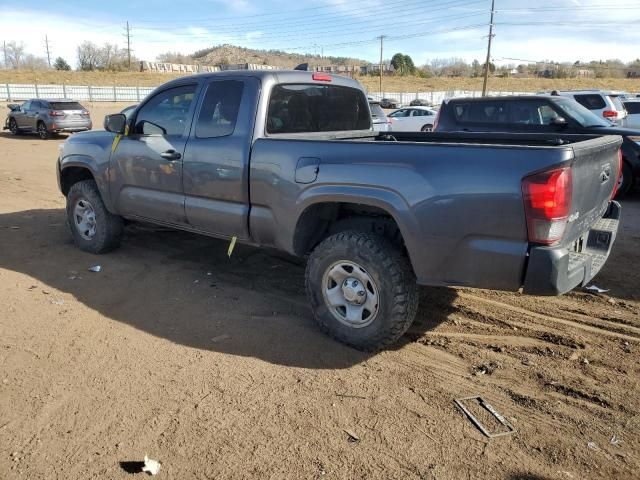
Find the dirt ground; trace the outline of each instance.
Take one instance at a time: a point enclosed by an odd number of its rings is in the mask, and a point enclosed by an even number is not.
[[[611,290],[599,296],[578,291],[558,298],[527,297],[519,294],[467,289],[423,288],[417,321],[396,349],[374,354],[361,353],[330,340],[316,329],[303,292],[303,267],[287,257],[241,246],[227,259],[227,243],[189,234],[130,225],[121,249],[103,256],[93,256],[75,249],[65,222],[64,199],[57,190],[54,166],[61,137],[45,141],[29,136],[15,137],[0,133],[0,479],[37,479],[144,478],[145,474],[131,474],[145,454],[163,463],[159,478],[188,479],[618,479],[640,478],[640,250],[640,191],[623,201],[623,223],[612,256],[594,284]],[[487,440],[454,405],[454,398],[480,395],[513,423],[517,433]],[[118,105],[94,105],[90,110],[97,126],[107,111],[117,111]],[[93,265],[102,265],[100,274],[87,271]]]

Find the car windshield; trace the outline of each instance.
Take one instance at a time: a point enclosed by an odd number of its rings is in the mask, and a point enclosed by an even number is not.
[[[554,101],[558,107],[559,107],[582,126],[585,127],[607,127],[613,125],[605,119],[599,117],[595,114],[575,101],[570,99],[559,98],[555,98]]]

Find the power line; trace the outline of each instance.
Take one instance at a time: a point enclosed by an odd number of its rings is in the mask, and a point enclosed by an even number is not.
[[[484,75],[482,92],[482,96],[486,96],[488,77],[490,66],[490,62],[491,48],[492,40],[494,36],[493,32],[494,22],[495,4],[495,0],[492,0],[491,7],[488,42],[487,52]]]

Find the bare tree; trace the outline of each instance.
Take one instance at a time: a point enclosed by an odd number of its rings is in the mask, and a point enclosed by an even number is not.
[[[187,55],[177,52],[172,52],[168,52],[162,53],[157,56],[156,59],[159,62],[166,63],[189,64],[193,64],[194,60],[191,56]]]
[[[89,41],[85,41],[77,47],[78,65],[79,70],[90,71],[94,70],[101,66],[101,60],[102,53],[97,45]]]
[[[22,63],[25,53],[25,48],[24,43],[17,44],[14,40],[11,42],[7,43],[6,47],[7,57],[7,61],[8,65],[15,69],[19,69],[22,67]]]
[[[22,60],[19,68],[31,70],[44,70],[48,69],[48,63],[46,59],[42,57],[38,57],[32,54],[26,54]]]

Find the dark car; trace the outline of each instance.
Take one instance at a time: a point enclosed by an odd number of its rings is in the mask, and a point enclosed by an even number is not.
[[[572,99],[560,96],[538,95],[534,96],[515,96],[472,98],[461,98],[445,100],[441,107],[434,132],[504,132],[582,134],[619,135],[623,137],[622,152],[623,166],[618,188],[618,194],[623,195],[629,192],[640,176],[640,129],[623,128],[615,125],[587,109]]]
[[[416,98],[409,103],[409,106],[426,106],[426,107],[430,106],[430,103],[427,101],[422,99]]]
[[[92,124],[88,110],[76,101],[67,99],[32,99],[25,101],[22,105],[14,104],[7,105],[10,111],[6,119],[4,129],[9,130],[15,135],[26,133],[37,133],[41,139],[47,139],[52,133],[69,132],[68,133],[91,130]]]
[[[400,103],[399,101],[393,98],[382,98],[379,103],[382,108],[389,109],[394,109],[399,107]]]

